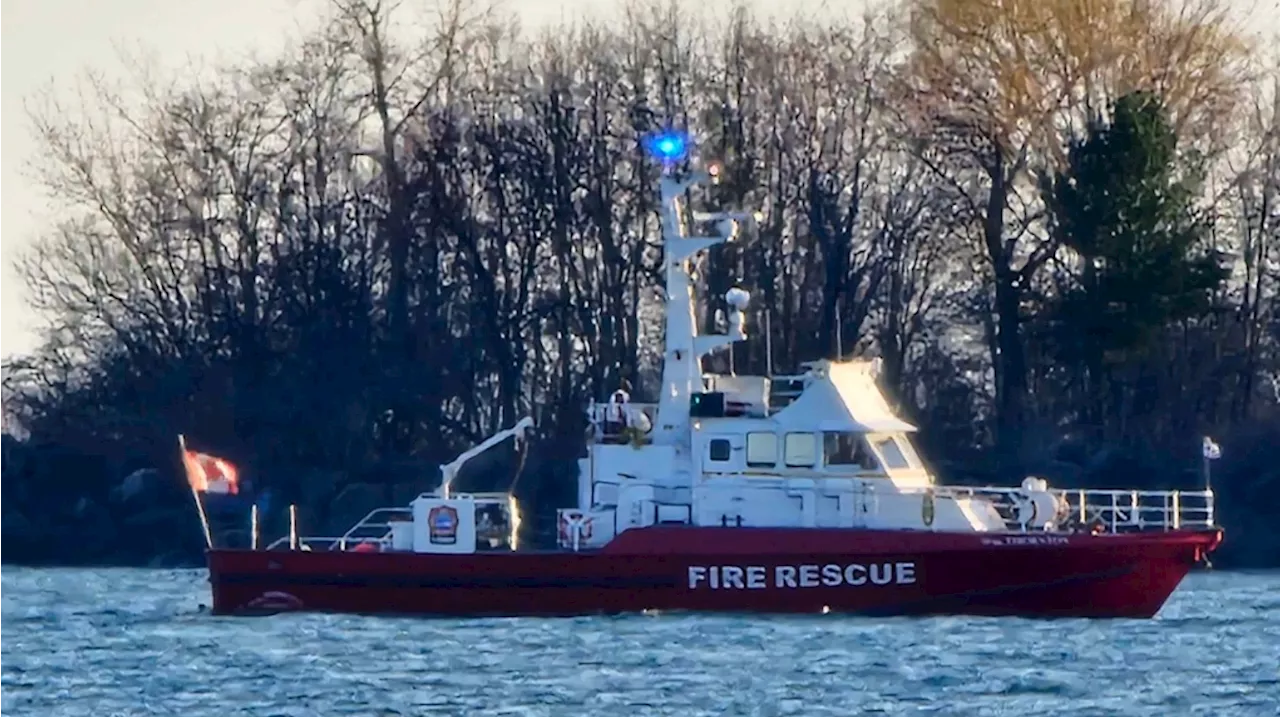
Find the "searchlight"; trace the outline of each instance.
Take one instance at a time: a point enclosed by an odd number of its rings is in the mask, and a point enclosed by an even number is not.
[[[689,144],[687,136],[682,133],[674,131],[665,131],[647,136],[644,141],[644,147],[649,154],[660,161],[665,165],[673,164],[685,158],[688,154]]]

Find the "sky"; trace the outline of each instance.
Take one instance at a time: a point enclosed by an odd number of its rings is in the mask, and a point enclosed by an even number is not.
[[[24,289],[12,269],[15,249],[28,245],[51,221],[51,208],[39,188],[25,177],[37,149],[23,105],[51,86],[64,94],[88,68],[116,78],[128,77],[122,57],[143,51],[162,67],[178,70],[193,61],[232,60],[254,54],[269,55],[282,51],[287,41],[318,25],[325,0],[4,0],[0,16],[0,231],[0,356],[6,357],[35,348],[37,319],[24,304]],[[538,24],[578,18],[588,13],[604,16],[622,6],[620,0],[508,0],[506,7],[517,10],[527,23]],[[1253,28],[1280,33],[1280,0],[1229,0],[1254,17]],[[787,12],[821,13],[823,7],[845,7],[860,0],[754,0],[757,9],[785,8]],[[727,0],[704,0],[699,7],[728,5]]]

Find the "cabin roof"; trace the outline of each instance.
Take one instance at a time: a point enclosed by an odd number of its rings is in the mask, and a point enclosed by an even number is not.
[[[806,387],[797,399],[773,416],[782,428],[796,430],[875,433],[880,432],[914,432],[918,428],[896,417],[876,383],[875,366],[871,362],[858,360],[841,362],[823,360],[809,364],[809,377]]]

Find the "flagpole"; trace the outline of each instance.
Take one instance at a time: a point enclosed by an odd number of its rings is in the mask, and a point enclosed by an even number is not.
[[[178,437],[182,457],[184,473],[188,482],[198,513],[206,540],[206,545],[208,549],[212,549],[213,544],[210,525],[201,499],[195,485],[191,480],[189,469],[187,465],[187,452],[185,438],[181,433]]]
[[[1221,447],[1208,436],[1204,436],[1202,440],[1202,469],[1205,491],[1212,492],[1212,462],[1221,457]]]
[[[256,503],[251,506],[251,550],[257,550],[259,545],[259,511]]]

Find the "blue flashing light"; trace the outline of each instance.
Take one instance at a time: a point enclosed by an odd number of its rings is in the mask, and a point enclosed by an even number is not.
[[[668,131],[649,136],[645,142],[646,148],[651,155],[665,163],[673,163],[679,161],[685,157],[688,151],[688,141],[686,136],[681,133]]]

